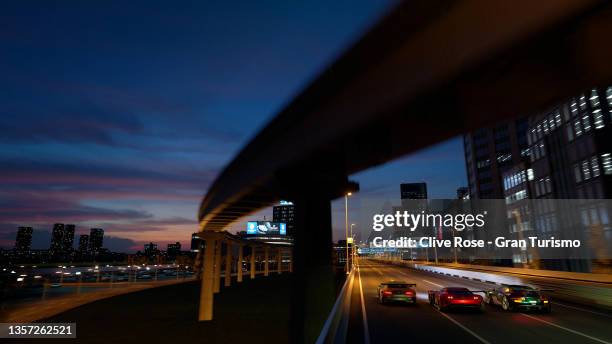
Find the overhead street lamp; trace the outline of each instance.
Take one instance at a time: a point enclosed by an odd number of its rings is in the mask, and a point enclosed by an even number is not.
[[[349,254],[348,239],[349,235],[348,216],[348,197],[352,195],[352,194],[353,193],[349,192],[345,194],[345,226],[346,246],[346,256],[345,254],[346,260],[346,274],[349,274]]]

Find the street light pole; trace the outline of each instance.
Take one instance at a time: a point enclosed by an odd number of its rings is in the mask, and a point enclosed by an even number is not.
[[[345,195],[345,226],[346,246],[346,256],[345,254],[346,260],[346,274],[349,274],[349,256],[348,239],[349,235],[348,230],[349,232],[348,219],[348,197],[352,195],[352,194],[353,193],[349,192]]]
[[[354,265],[355,259],[355,240],[353,232],[353,226],[355,226],[355,224],[353,222],[350,226],[350,230],[351,244],[352,244],[351,248],[351,261],[353,267]]]

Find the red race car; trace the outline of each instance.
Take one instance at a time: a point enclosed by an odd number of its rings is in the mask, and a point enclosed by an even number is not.
[[[473,293],[476,292],[485,292],[483,291],[472,291],[466,288],[460,287],[446,287],[448,288],[443,288],[438,291],[434,291],[432,290],[428,291],[429,300],[430,304],[438,309],[438,310],[443,311],[456,308],[477,310],[483,312],[485,308],[485,304],[482,296]]]

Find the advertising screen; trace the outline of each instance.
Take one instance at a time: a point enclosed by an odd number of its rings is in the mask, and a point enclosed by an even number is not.
[[[251,221],[247,223],[247,231],[246,229],[248,235],[286,235],[286,223],[273,222],[269,221]]]

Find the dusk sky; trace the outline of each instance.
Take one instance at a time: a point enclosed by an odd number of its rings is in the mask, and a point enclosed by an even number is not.
[[[196,210],[205,192],[225,164],[297,93],[389,9],[393,1],[350,1],[263,2],[259,1],[230,2],[76,1],[4,2],[0,14],[0,130],[0,247],[13,247],[17,226],[35,227],[33,248],[48,248],[52,223],[76,223],[78,235],[89,231],[90,226],[105,229],[105,247],[119,251],[134,251],[150,240],[165,248],[168,242],[180,241],[187,246],[192,232],[197,231]],[[399,182],[427,181],[431,198],[454,197],[456,188],[466,184],[461,140],[455,139],[414,155],[352,177],[361,183],[363,193],[380,193],[399,198]]]

